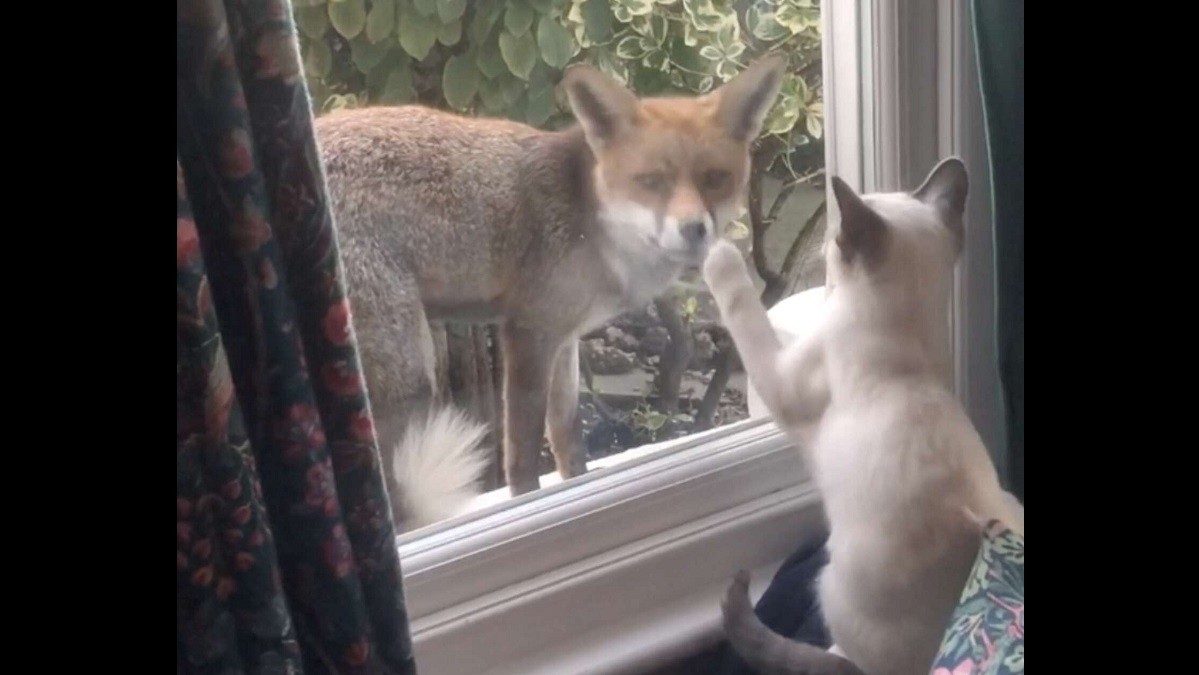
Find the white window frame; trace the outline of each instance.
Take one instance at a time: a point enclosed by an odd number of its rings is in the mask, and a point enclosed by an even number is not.
[[[774,424],[763,420],[749,420],[662,444],[657,452],[399,538],[415,654],[422,675],[516,675],[644,672],[719,641],[719,599],[736,569],[752,570],[755,594],[762,589],[783,559],[806,538],[823,536],[824,524],[820,503],[797,453]],[[955,153],[964,159],[972,177],[967,246],[957,277],[951,317],[957,390],[991,448],[998,428],[995,389],[988,175],[968,10],[966,0],[825,0],[823,7],[827,169],[860,190],[912,189],[938,158]]]

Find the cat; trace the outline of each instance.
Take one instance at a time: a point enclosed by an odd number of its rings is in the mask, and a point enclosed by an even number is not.
[[[726,631],[733,648],[764,674],[865,672],[871,675],[927,675],[982,540],[979,522],[995,517],[1023,535],[1023,507],[1001,488],[996,470],[976,430],[948,386],[950,368],[947,323],[954,268],[964,242],[963,214],[968,190],[967,170],[958,158],[939,162],[919,188],[909,193],[858,194],[837,176],[830,183],[842,217],[825,242],[826,293],[818,324],[784,348],[756,294],[740,253],[727,241],[715,245],[704,263],[704,275],[754,388],[775,420],[805,453],[828,517],[830,561],[817,580],[820,605],[835,646],[827,652],[771,634],[752,612],[744,573],[738,574],[723,604]]]

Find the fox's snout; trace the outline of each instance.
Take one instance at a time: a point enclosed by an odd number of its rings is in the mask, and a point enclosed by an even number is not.
[[[683,240],[693,247],[702,243],[706,237],[706,228],[703,219],[693,219],[679,223],[679,230]]]
[[[710,215],[705,212],[701,215],[693,215],[680,219],[671,215],[665,218],[659,240],[661,247],[688,261],[695,262],[702,261],[715,236],[715,228]]]

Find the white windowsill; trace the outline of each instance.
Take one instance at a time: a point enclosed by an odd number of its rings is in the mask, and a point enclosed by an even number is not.
[[[625,451],[587,462],[588,473],[598,471],[602,469],[611,469],[624,466],[635,460],[658,453],[670,446],[662,443],[652,443],[631,448]],[[509,502],[513,499],[507,487],[502,487],[497,489],[478,495],[467,508],[465,513],[476,513],[486,508]],[[545,489],[561,484],[563,480],[558,472],[550,472],[539,476],[541,489]]]
[[[603,470],[401,537],[406,594],[420,672],[433,675],[636,672],[682,656],[718,639],[719,598],[737,569],[754,570],[757,592],[782,560],[806,538],[822,533],[823,514],[796,452],[771,422],[751,420],[666,443],[614,470]]]

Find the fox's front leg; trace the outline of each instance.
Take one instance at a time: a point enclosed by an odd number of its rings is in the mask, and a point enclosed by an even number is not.
[[[561,340],[552,340],[543,333],[509,322],[500,327],[500,336],[503,358],[504,444],[503,449],[505,473],[510,492],[514,497],[539,488],[539,459],[542,441],[545,435],[548,387],[551,369]]]
[[[551,448],[559,474],[566,480],[587,472],[585,452],[582,443],[582,431],[579,413],[579,345],[577,337],[571,336],[560,349],[554,363],[550,378],[546,421]]]
[[[822,410],[827,398],[827,387],[807,387],[804,382],[819,381],[823,378],[811,378],[812,373],[795,371],[816,371],[821,363],[818,339],[813,336],[787,349],[787,368],[783,368],[783,348],[753,285],[741,255],[733,245],[725,241],[719,241],[713,247],[704,265],[704,276],[744,365],[749,379],[776,421],[794,427],[810,423]]]

